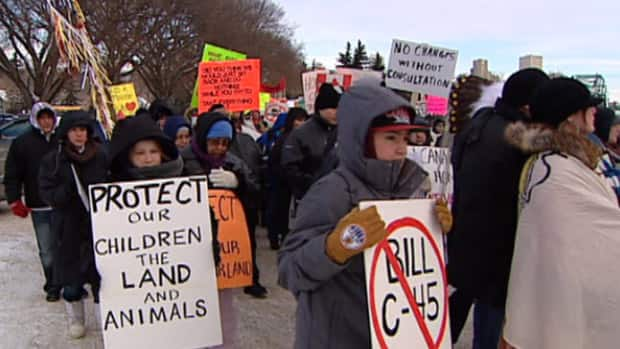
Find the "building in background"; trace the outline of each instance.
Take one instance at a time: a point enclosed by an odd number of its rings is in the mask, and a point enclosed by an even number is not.
[[[488,61],[485,59],[481,59],[481,58],[473,61],[473,66],[470,71],[471,75],[477,76],[485,79],[489,79],[490,76],[488,68]]]
[[[543,57],[539,55],[526,55],[519,58],[519,69],[534,68],[543,69]]]

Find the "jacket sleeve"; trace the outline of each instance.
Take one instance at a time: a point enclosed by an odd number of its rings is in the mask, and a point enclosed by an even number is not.
[[[299,292],[315,290],[335,275],[347,268],[348,264],[341,265],[334,262],[327,256],[325,246],[327,237],[339,221],[351,208],[343,189],[347,186],[336,176],[330,175],[315,183],[300,203],[296,220],[293,229],[286,239],[278,254],[279,284],[297,296]]]
[[[77,196],[77,191],[72,176],[67,174],[64,167],[66,163],[57,164],[58,153],[54,151],[49,153],[43,158],[39,172],[39,189],[42,200],[52,207],[57,208],[64,207],[75,200],[80,200]],[[58,166],[61,168],[56,168]]]
[[[291,188],[296,198],[302,197],[312,183],[313,178],[312,173],[308,173],[303,170],[303,163],[304,159],[307,154],[305,154],[298,130],[294,130],[287,139],[282,150],[282,169]]]
[[[19,139],[16,139],[11,145],[8,152],[5,164],[4,181],[6,197],[9,204],[21,198],[21,195],[26,173],[24,158],[21,154],[21,143]],[[23,161],[19,161],[21,157]]]
[[[244,161],[238,158],[234,158],[232,172],[234,172],[239,182],[239,186],[236,193],[240,196],[251,197],[255,197],[260,190],[260,184],[257,177],[250,168],[246,165]]]

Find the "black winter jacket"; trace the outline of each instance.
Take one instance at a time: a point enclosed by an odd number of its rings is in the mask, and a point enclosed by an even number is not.
[[[504,134],[507,125],[512,122],[526,119],[524,115],[504,104],[500,98],[494,108],[483,108],[456,136],[453,148],[452,160],[454,171],[454,197],[453,208],[454,226],[448,237],[448,271],[450,284],[459,289],[463,289],[479,300],[497,307],[504,307],[517,223],[518,203],[518,186],[521,170],[527,158],[522,152],[507,143]]]
[[[286,175],[294,196],[298,200],[302,198],[316,179],[327,151],[332,148],[336,141],[337,131],[337,126],[328,124],[319,114],[314,116],[292,132],[287,138],[282,153],[282,166]]]
[[[31,208],[40,208],[48,206],[41,199],[39,192],[39,188],[38,177],[42,159],[49,152],[56,149],[58,144],[56,136],[53,133],[48,141],[42,134],[41,131],[32,125],[30,130],[16,138],[11,145],[6,159],[5,168],[4,180],[7,202],[11,203],[21,198],[22,192],[22,188],[25,195],[26,205]]]

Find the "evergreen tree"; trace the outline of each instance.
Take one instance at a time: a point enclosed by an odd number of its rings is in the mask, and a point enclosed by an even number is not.
[[[343,66],[346,67],[351,67],[353,63],[353,58],[351,54],[351,46],[350,42],[346,42],[346,48],[344,53],[339,53],[339,57],[337,61]]]
[[[367,68],[369,64],[369,59],[366,50],[365,45],[362,44],[361,40],[358,40],[357,45],[357,46],[354,51],[353,56],[352,67],[356,68],[361,69]]]
[[[385,69],[385,63],[384,59],[380,54],[378,51],[372,58],[371,61],[371,65],[370,69],[377,71],[384,71]]]

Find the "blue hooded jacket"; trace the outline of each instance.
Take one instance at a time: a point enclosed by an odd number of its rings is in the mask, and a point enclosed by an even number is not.
[[[258,138],[257,143],[262,147],[264,154],[269,154],[273,146],[282,133],[282,131],[285,127],[288,113],[282,113],[277,117],[276,121],[271,129]]]

